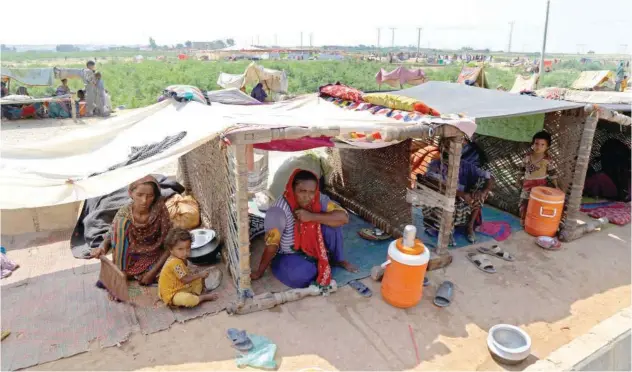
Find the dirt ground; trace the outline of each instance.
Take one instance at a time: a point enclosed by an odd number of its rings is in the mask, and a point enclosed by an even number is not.
[[[268,337],[278,345],[277,358],[281,370],[316,368],[331,370],[500,370],[504,368],[491,359],[485,344],[488,329],[496,323],[508,323],[520,326],[528,332],[533,342],[532,354],[528,360],[512,369],[522,370],[623,308],[630,306],[630,226],[610,228],[564,245],[563,250],[556,252],[544,251],[533,244],[533,239],[520,231],[501,245],[516,256],[518,261],[511,263],[494,259],[498,274],[490,275],[479,271],[464,257],[470,248],[453,250],[454,260],[450,267],[429,273],[431,283],[418,306],[405,310],[393,308],[381,299],[379,284],[367,278],[363,281],[375,292],[371,299],[362,298],[347,286],[329,297],[310,298],[261,312],[239,316],[229,316],[224,312],[172,326],[169,330],[146,336],[136,333],[119,347],[101,349],[96,345],[88,352],[38,366],[33,370],[237,370],[234,359],[235,353],[224,335],[227,328],[236,327]],[[6,284],[25,275],[34,276],[80,264],[86,261],[72,259],[69,251],[49,252],[56,258],[44,267],[29,267],[29,249],[10,252],[22,266]],[[454,300],[450,308],[436,308],[431,301],[437,286],[442,280],[451,280],[456,286]],[[410,328],[418,348],[420,363],[417,359]]]

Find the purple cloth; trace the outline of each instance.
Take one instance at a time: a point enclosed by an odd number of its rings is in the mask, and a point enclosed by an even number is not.
[[[477,229],[478,232],[492,237],[497,241],[503,241],[507,239],[511,234],[511,226],[509,223],[502,221],[492,221],[488,222],[483,222]]]
[[[278,254],[273,260],[271,265],[273,275],[280,281],[287,286],[293,288],[304,288],[309,286],[317,277],[318,272],[316,260],[299,252],[294,254]],[[339,262],[343,260],[343,236],[342,227],[335,228],[324,225],[321,226],[324,240],[329,256],[330,262]]]

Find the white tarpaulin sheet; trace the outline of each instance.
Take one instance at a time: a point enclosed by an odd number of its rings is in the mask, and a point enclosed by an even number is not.
[[[223,88],[228,89],[234,88],[239,89],[243,86],[245,82],[245,78],[244,74],[231,74],[220,72],[219,77],[218,75],[217,85]]]
[[[25,85],[34,86],[52,86],[54,83],[54,72],[53,68],[13,68],[1,67],[1,72],[2,78],[7,78],[16,80]]]
[[[308,95],[289,101],[267,105],[239,106],[214,103],[212,107],[196,102],[179,103],[169,100],[123,116],[117,116],[49,140],[3,148],[0,163],[0,209],[31,208],[69,203],[107,194],[153,172],[213,138],[228,128],[239,125],[250,125],[282,127],[296,126],[303,127],[340,127],[344,134],[353,131],[377,131],[396,126],[403,126],[408,124],[380,115],[363,112],[344,110],[313,95]],[[169,136],[175,136],[185,131],[187,135],[166,149],[144,160],[109,171],[106,169],[127,160],[132,148],[157,143]]]

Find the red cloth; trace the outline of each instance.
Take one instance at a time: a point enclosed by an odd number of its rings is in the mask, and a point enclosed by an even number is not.
[[[306,137],[298,139],[286,140],[276,140],[266,143],[261,143],[253,145],[254,148],[262,150],[273,151],[291,152],[298,151],[303,151],[315,148],[324,147],[332,147],[334,146],[329,137],[322,136],[318,138]]]
[[[632,209],[630,203],[617,202],[611,205],[594,209],[588,211],[588,215],[593,218],[600,218],[604,217],[608,218],[609,222],[613,224],[620,225],[624,225],[630,223],[631,219],[631,215]]]
[[[359,90],[339,83],[331,84],[320,87],[319,91],[321,95],[331,96],[332,97],[355,102],[359,102],[363,101],[362,96],[363,92]]]
[[[309,222],[300,222],[297,220],[294,226],[294,249],[303,251],[307,255],[318,260],[317,261],[318,274],[316,279],[320,286],[328,286],[331,281],[331,269],[322,233],[321,224],[313,221]],[[303,171],[297,168],[292,174],[286,185],[284,196],[293,212],[300,208],[296,199],[293,188],[293,181],[298,172]],[[313,213],[321,213],[320,194],[317,183],[316,192],[310,204],[303,209]]]

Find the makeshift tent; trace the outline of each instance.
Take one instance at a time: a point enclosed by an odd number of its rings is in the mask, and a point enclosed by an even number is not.
[[[572,89],[581,90],[614,90],[614,75],[612,71],[602,70],[604,71],[586,71],[582,72],[578,78],[573,83],[571,87]]]
[[[383,68],[376,75],[376,81],[380,88],[382,84],[386,84],[394,88],[402,88],[405,84],[414,85],[418,85],[423,83],[426,81],[425,74],[421,69],[410,70],[401,66],[390,72],[386,72]]]
[[[0,165],[0,209],[11,209],[63,204],[107,194],[155,170],[180,157],[179,178],[199,203],[203,226],[215,228],[224,239],[225,257],[242,302],[253,295],[250,279],[247,148],[251,145],[281,141],[300,142],[302,138],[335,138],[353,133],[379,133],[383,148],[363,149],[362,142],[347,141],[344,145],[355,149],[335,149],[332,156],[335,171],[327,186],[332,196],[387,232],[399,235],[405,224],[412,222],[412,211],[406,199],[407,191],[410,186],[410,170],[400,164],[409,160],[410,138],[429,139],[445,138],[449,145],[448,165],[453,174],[458,167],[463,133],[459,128],[457,119],[451,126],[446,119],[425,117],[415,121],[396,120],[386,115],[342,108],[314,94],[278,103],[266,105],[239,106],[216,103],[210,106],[195,102],[179,103],[170,100],[98,123],[43,142],[22,144],[4,148]],[[433,261],[445,265],[451,261],[447,246],[453,220],[453,206],[450,202],[456,193],[456,177],[450,177],[443,190],[432,194],[432,201],[443,208],[438,246]],[[363,163],[354,162],[357,152],[367,153]],[[388,203],[384,195],[400,195],[396,203]],[[474,128],[472,121],[465,128],[470,136]]]
[[[560,187],[568,194],[566,206],[571,221],[578,215],[582,193],[594,132],[597,122],[597,115],[591,115],[583,109],[584,104],[550,100],[495,90],[481,89],[464,85],[432,81],[415,87],[395,92],[421,101],[443,113],[463,113],[475,119],[477,124],[476,135],[473,140],[485,154],[488,160],[485,167],[493,173],[497,181],[493,194],[489,200],[490,204],[514,214],[518,214],[519,189],[516,187],[522,160],[530,145],[531,136],[543,128],[553,136],[553,142],[550,152],[558,167]],[[573,228],[573,224],[567,223],[568,228]]]
[[[266,68],[253,62],[246,68],[244,73],[239,75],[229,74],[221,72],[216,83],[223,88],[241,88],[248,85],[253,86],[260,82],[268,92],[283,94],[287,93],[288,87],[288,80],[285,71],[280,71]]]
[[[630,112],[632,105],[632,91],[621,92],[609,91],[583,91],[564,88],[550,87],[537,90],[536,93],[539,97],[550,99],[562,100],[580,103],[593,104],[597,104],[610,110],[622,112]]]
[[[483,67],[474,67],[464,66],[460,72],[457,79],[457,83],[464,84],[468,81],[473,82],[473,86],[484,88],[489,88],[487,78],[486,80],[485,73]]]
[[[533,91],[536,87],[539,78],[539,74],[532,74],[531,76],[525,77],[521,75],[517,75],[513,86],[510,91],[512,93],[519,93],[523,91]]]

